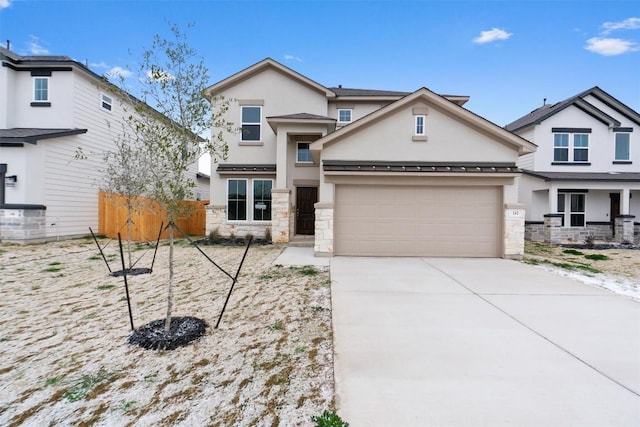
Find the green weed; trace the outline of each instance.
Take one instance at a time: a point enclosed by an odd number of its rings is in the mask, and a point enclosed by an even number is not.
[[[50,377],[52,378],[47,378],[45,381],[45,386],[53,386],[58,384],[61,380],[59,377]]]
[[[331,412],[325,409],[321,416],[312,416],[310,421],[316,422],[315,427],[349,427],[349,424],[341,419],[335,412]]]
[[[78,401],[85,398],[90,391],[98,384],[107,381],[111,381],[118,372],[108,372],[102,367],[95,375],[83,375],[73,381],[71,386],[64,392],[63,397],[72,402]]]
[[[278,320],[272,325],[271,325],[267,327],[271,330],[282,330],[285,328],[280,320]]]
[[[596,260],[600,261],[605,260],[610,260],[610,259],[607,255],[601,254],[588,254],[583,257],[590,260]]]
[[[562,251],[562,252],[566,254],[577,255],[584,255],[584,253],[580,251],[573,249],[566,249]]]
[[[98,286],[97,285],[97,290],[109,290],[117,287],[113,284],[103,284]]]

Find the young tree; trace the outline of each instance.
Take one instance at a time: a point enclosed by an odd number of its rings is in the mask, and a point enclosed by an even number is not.
[[[224,119],[224,114],[228,111],[229,101],[222,98],[213,100],[211,106],[203,95],[208,83],[208,72],[203,60],[187,42],[187,36],[174,24],[169,39],[156,35],[150,48],[143,53],[139,71],[142,85],[141,93],[144,103],[138,104],[135,114],[129,118],[138,140],[143,144],[149,164],[150,181],[146,193],[157,202],[167,214],[170,244],[169,265],[169,279],[167,289],[167,306],[165,330],[170,328],[173,303],[174,267],[173,257],[174,249],[175,221],[189,213],[182,201],[191,197],[196,183],[185,172],[207,151],[214,158],[226,158],[227,146],[223,139],[224,132],[234,132],[233,124]],[[204,140],[200,135],[210,133],[211,137]],[[151,105],[155,111],[146,106]]]

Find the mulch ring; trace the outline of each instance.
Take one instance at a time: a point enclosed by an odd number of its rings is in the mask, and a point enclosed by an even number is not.
[[[124,271],[126,271],[127,276],[132,276],[144,274],[148,274],[152,273],[152,269],[150,268],[130,268],[132,269],[121,270],[115,271],[110,273],[110,276],[115,277],[120,277],[124,275]]]
[[[165,319],[161,319],[155,320],[139,328],[129,335],[127,343],[139,346],[145,349],[164,350],[173,350],[179,347],[185,346],[191,342],[204,336],[206,328],[210,326],[204,321],[195,317],[186,316],[182,317],[173,317],[171,320],[170,331],[165,331]]]
[[[565,248],[580,249],[606,250],[611,249],[631,249],[640,250],[640,245],[629,244],[617,243],[595,244],[588,244],[561,244],[560,246]]]

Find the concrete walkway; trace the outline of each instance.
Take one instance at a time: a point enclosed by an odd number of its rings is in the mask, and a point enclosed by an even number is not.
[[[314,247],[298,247],[288,246],[283,251],[274,261],[272,265],[295,266],[305,266],[309,265],[316,266],[321,266],[325,267],[330,265],[331,258],[327,257],[314,257]]]
[[[336,395],[338,414],[353,427],[380,426],[640,426],[640,303],[518,262],[498,259],[336,258],[331,259]]]

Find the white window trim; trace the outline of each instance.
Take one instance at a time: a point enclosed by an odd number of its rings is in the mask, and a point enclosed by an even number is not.
[[[253,222],[262,223],[271,223],[272,219],[267,220],[263,220],[255,219],[253,215],[254,208],[256,201],[254,195],[254,186],[253,186],[255,181],[270,181],[271,183],[272,198],[271,201],[273,207],[273,197],[274,179],[268,178],[253,178],[255,179],[251,179],[251,204],[252,210],[251,208]]]
[[[250,204],[249,202],[251,198],[249,183],[249,179],[245,178],[227,178],[226,183],[226,197],[225,201],[226,207],[226,216],[225,220],[229,223],[244,223],[248,222],[250,216],[248,211]],[[237,220],[239,219],[231,220],[229,218],[229,184],[231,180],[238,181],[245,181],[246,185],[246,197],[245,216],[245,220]]]
[[[426,115],[419,114],[421,115],[415,115],[414,122],[414,135],[417,136],[425,136],[426,134]],[[421,118],[422,120],[422,131],[420,132],[418,131],[419,123],[418,123]]]
[[[113,97],[110,96],[104,93],[101,93],[100,100],[100,105],[101,109],[106,111],[108,112],[112,112],[113,110]],[[109,108],[105,108],[104,104],[110,105],[109,106]],[[104,99],[105,97],[109,99],[109,103]]]
[[[349,108],[342,108],[338,109],[338,119],[337,123],[351,123],[353,120],[353,109]],[[350,120],[346,121],[342,121],[340,118],[341,114],[342,111],[348,111]]]
[[[299,164],[313,164],[313,159],[312,159],[309,161],[300,161],[298,156],[299,148],[300,144],[306,144],[310,146],[312,144],[309,142],[304,141],[300,141],[296,143],[296,163]],[[309,151],[310,153],[310,148]]]
[[[47,76],[34,76],[33,79],[32,94],[33,102],[50,102],[50,83],[49,85],[50,78]],[[40,79],[43,79],[47,81],[47,98],[43,100],[42,99],[40,100],[36,99],[36,81]]]
[[[586,164],[590,163],[590,149],[591,143],[589,133],[579,132],[572,133],[566,132],[554,132],[553,135],[554,135],[552,145],[553,145],[552,162],[555,164],[569,164],[573,163],[582,164]],[[555,147],[555,135],[564,135],[568,135],[568,147]],[[555,148],[563,148],[568,150],[567,161],[555,160]],[[587,147],[575,147],[575,135],[587,135]],[[575,149],[586,150],[587,152],[587,160],[574,160]]]
[[[241,130],[240,141],[243,143],[258,143],[262,142],[262,132],[263,128],[262,121],[262,115],[263,107],[260,105],[240,105],[240,121],[241,125],[240,128],[245,125],[259,125],[259,140],[245,140]],[[260,122],[243,122],[242,118],[243,108],[259,108],[260,113]]]
[[[614,161],[619,161],[626,162],[631,160],[631,133],[629,132],[618,132],[614,133],[614,151],[613,155]],[[617,149],[617,136],[619,135],[628,135],[628,155],[626,159],[621,159],[616,157]]]

